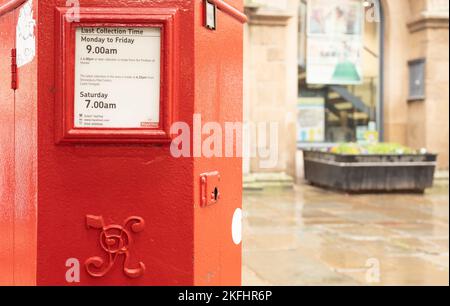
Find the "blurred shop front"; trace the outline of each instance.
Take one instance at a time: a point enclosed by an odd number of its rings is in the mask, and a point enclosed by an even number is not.
[[[439,167],[448,170],[448,109],[449,101],[448,38],[449,0],[246,0],[246,11],[249,18],[245,39],[245,53],[244,120],[252,122],[279,122],[279,153],[277,165],[271,169],[260,168],[260,157],[246,158],[244,167],[245,173],[277,172],[294,177],[299,175],[298,150],[302,148],[321,148],[344,142],[363,142],[376,140],[398,143],[419,149],[424,148],[440,154]]]
[[[373,18],[366,18],[365,2],[357,0],[345,1],[316,0],[307,2],[299,2],[299,36],[298,61],[299,65],[298,138],[299,146],[328,146],[334,143],[364,141],[369,132],[382,131],[382,123],[380,85],[383,56],[380,36],[382,28],[379,5],[374,5],[370,8],[373,12]]]

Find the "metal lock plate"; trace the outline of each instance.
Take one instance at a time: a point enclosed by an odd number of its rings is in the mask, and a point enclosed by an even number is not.
[[[200,186],[201,192],[201,207],[207,207],[216,204],[220,201],[221,197],[221,191],[220,184],[221,178],[219,172],[215,171],[216,172],[205,173],[200,175],[201,182]]]

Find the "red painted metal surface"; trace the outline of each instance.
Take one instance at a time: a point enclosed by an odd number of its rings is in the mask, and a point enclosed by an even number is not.
[[[66,0],[34,0],[37,42],[37,55],[31,63],[19,68],[20,86],[15,92],[10,89],[10,53],[14,45],[14,30],[17,20],[10,13],[0,18],[0,67],[5,73],[0,73],[0,136],[0,189],[1,193],[0,236],[0,280],[1,284],[56,285],[239,285],[241,281],[241,246],[233,243],[231,228],[234,211],[241,206],[241,158],[173,158],[167,143],[121,142],[119,138],[107,143],[96,142],[82,134],[77,141],[63,144],[54,141],[60,135],[61,109],[67,101],[59,99],[62,89],[60,71],[54,67],[54,59],[58,56],[63,36],[58,33],[57,7],[65,7]],[[128,10],[139,11],[158,8],[162,12],[178,11],[173,30],[173,44],[163,51],[166,56],[173,52],[176,63],[167,63],[164,68],[174,75],[163,84],[173,86],[169,104],[172,121],[183,121],[193,127],[193,113],[201,114],[203,121],[215,121],[219,123],[242,121],[242,25],[222,10],[218,11],[218,30],[213,32],[204,27],[204,3],[200,0],[188,1],[180,0],[152,1],[80,0],[81,8],[95,7],[125,9],[123,26],[130,26]],[[220,172],[221,199],[217,204],[205,208],[201,206],[201,173]],[[81,263],[80,283],[68,283],[66,279],[66,262],[75,260]],[[109,269],[100,275],[91,269],[91,264],[98,268],[103,261]],[[242,0],[228,1],[237,10],[243,10]],[[128,221],[131,215],[134,220],[143,220],[129,226]],[[113,254],[120,255],[113,263],[107,261]],[[223,48],[224,44],[233,45],[233,49]],[[130,243],[123,240],[125,236],[134,240]],[[119,242],[120,249],[114,249],[114,242]]]
[[[8,1],[3,1],[0,5],[0,17],[11,12],[12,12],[18,8],[28,0],[10,0]]]
[[[14,17],[11,13],[0,18],[0,39],[1,43],[0,52],[0,234],[0,285],[5,285],[12,284],[14,280],[14,212],[15,172],[14,145],[15,141],[14,136],[14,91],[11,90],[10,68],[10,63],[11,50],[14,46]]]
[[[37,120],[38,112],[38,93],[37,89],[38,79],[38,57],[35,57],[33,61],[17,69],[19,83],[18,88],[15,92],[15,165],[16,172],[15,179],[16,183],[15,190],[15,264],[15,285],[33,285],[37,284],[37,274],[36,276],[38,250],[37,245],[37,206],[38,182],[37,178],[38,156],[38,124]],[[39,1],[33,1],[33,11],[37,13]],[[19,9],[15,15],[19,17]],[[37,15],[33,16],[36,20]]]
[[[36,237],[37,221],[36,217],[37,209],[37,71],[37,59],[25,66],[15,69],[20,76],[20,86],[14,91],[11,87],[11,50],[15,48],[16,29],[18,14],[18,9],[0,17],[0,35],[1,39],[0,54],[0,166],[0,230],[2,234],[0,238],[0,284],[9,285],[35,285],[37,281],[36,275],[37,253]],[[32,9],[37,10],[36,0]]]
[[[233,6],[222,0],[209,0],[209,2],[216,5],[218,9],[222,11],[238,21],[242,23],[246,23],[248,20],[247,16],[240,10]]]
[[[218,171],[220,175],[220,188],[221,198],[217,204],[204,208],[200,206],[200,183],[195,185],[194,201],[195,205],[194,214],[194,256],[195,260],[194,271],[196,285],[241,284],[241,246],[235,245],[232,239],[232,220],[235,210],[241,207],[242,189],[242,158],[215,158],[196,158],[194,162],[194,175],[197,179],[203,173]],[[242,111],[243,55],[243,28],[241,23],[232,18],[224,11],[217,10],[217,31],[211,31],[199,26],[195,28],[195,73],[197,81],[195,85],[194,112],[202,115],[202,122],[218,122],[223,127],[226,122],[242,122],[243,115]],[[203,25],[202,6],[202,1],[195,1],[195,25]],[[227,1],[238,10],[243,11],[243,0]],[[224,45],[234,46],[232,48],[224,48]],[[237,150],[236,141],[233,149]]]

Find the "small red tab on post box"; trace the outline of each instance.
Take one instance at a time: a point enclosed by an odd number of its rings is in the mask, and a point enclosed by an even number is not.
[[[17,67],[17,52],[15,48],[11,50],[11,89],[16,90],[17,90],[18,86]]]

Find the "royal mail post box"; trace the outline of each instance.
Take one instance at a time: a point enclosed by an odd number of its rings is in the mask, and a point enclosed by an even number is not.
[[[33,285],[239,285],[241,281],[241,191],[240,124],[242,120],[242,84],[243,24],[246,20],[241,0],[155,1],[67,0],[0,0],[0,205],[0,284]]]

